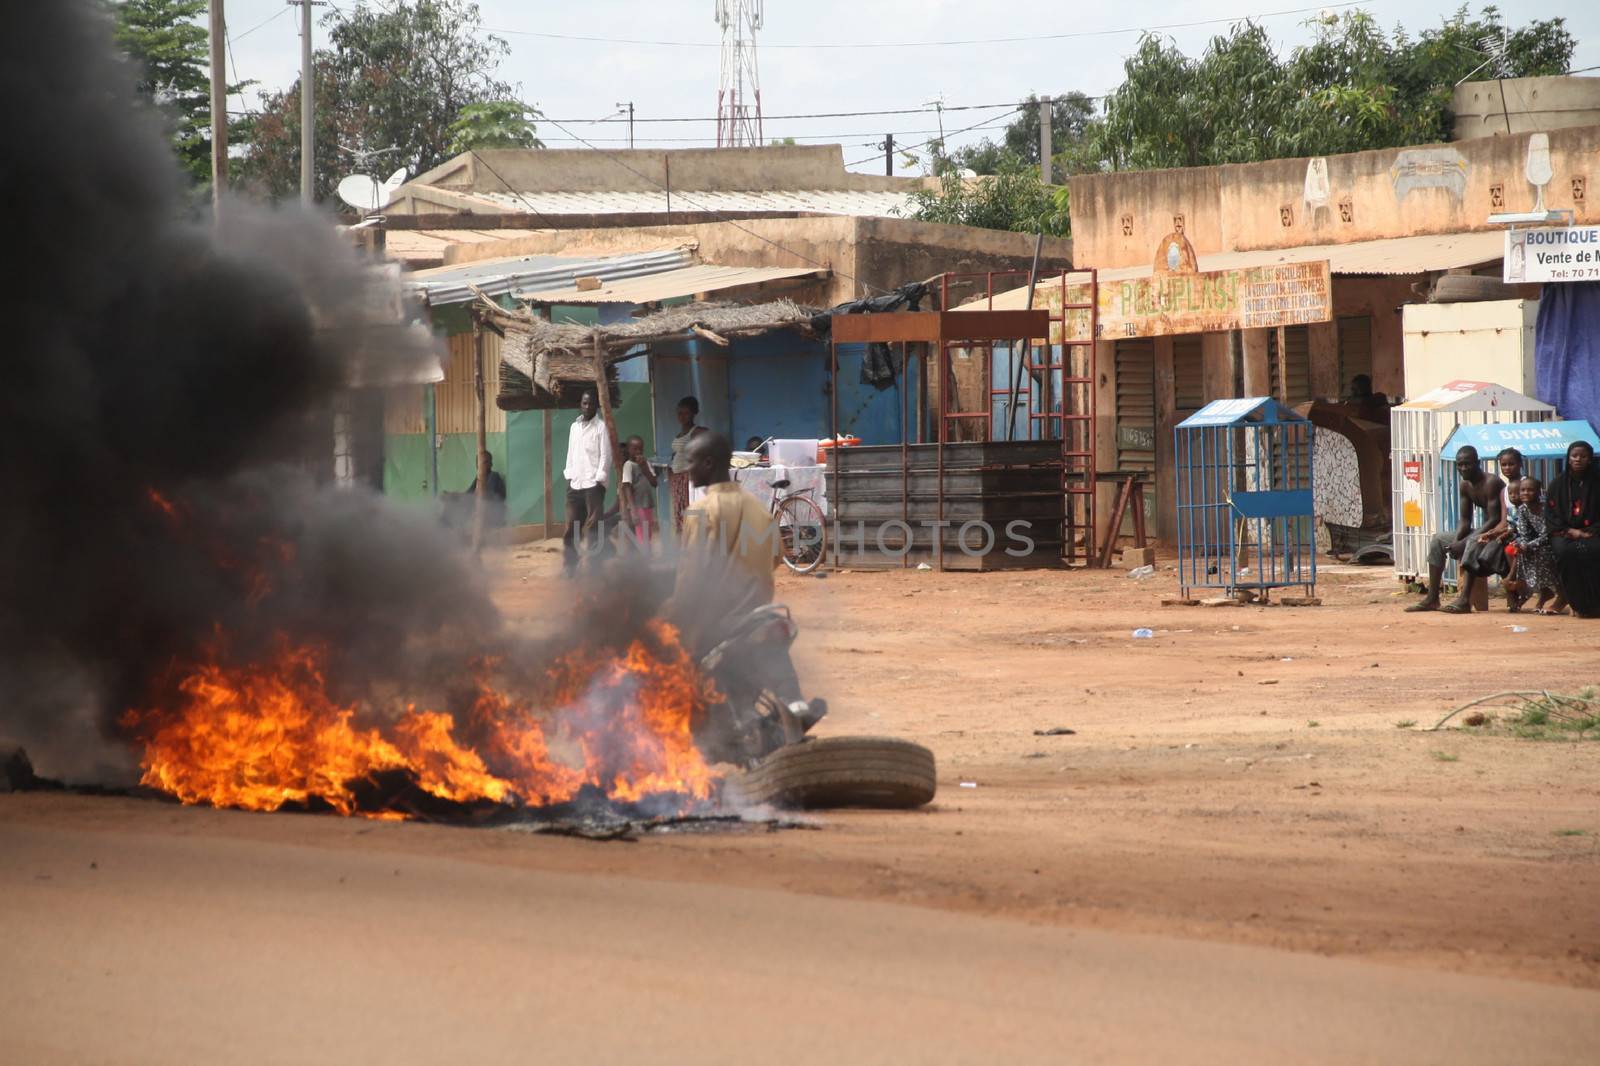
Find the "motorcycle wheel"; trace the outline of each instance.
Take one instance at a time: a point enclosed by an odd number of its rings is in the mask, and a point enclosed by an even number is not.
[[[932,801],[936,791],[935,761],[931,751],[920,745],[893,738],[871,737],[812,738],[777,749],[741,776],[728,782],[729,795],[735,802],[810,809],[853,807],[888,809],[912,809]]]

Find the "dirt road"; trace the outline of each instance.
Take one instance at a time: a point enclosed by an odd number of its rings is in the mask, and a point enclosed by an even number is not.
[[[825,733],[892,733],[928,743],[940,759],[940,797],[917,814],[828,813],[821,831],[651,838],[631,846],[305,816],[258,816],[84,797],[0,796],[1,1031],[21,1034],[22,1061],[457,1061],[747,1059],[753,1047],[780,1049],[773,1060],[914,1061],[1585,1061],[1600,1035],[1600,745],[1421,730],[1455,705],[1503,686],[1573,690],[1600,679],[1595,627],[1572,618],[1403,616],[1385,571],[1329,574],[1322,608],[1159,608],[1169,577],[1136,582],[1116,573],[941,575],[915,571],[779,581],[804,630],[797,656],[808,685],[831,699]],[[566,597],[548,552],[520,549],[505,560],[502,605],[521,625],[548,628]]]
[[[152,819],[146,803],[134,822],[179,821],[113,834],[1,825],[0,930],[8,973],[0,998],[8,1061],[44,1066],[60,1063],[178,1064],[645,1062],[1239,1062],[1561,1063],[1582,1061],[1600,1039],[1600,995],[1494,979],[1424,973],[1259,949],[1056,928],[914,908],[749,889],[559,874],[429,855],[327,846],[347,825],[313,817],[267,819],[300,842],[232,837],[241,815],[178,811]],[[371,836],[404,835],[409,827],[377,826]]]

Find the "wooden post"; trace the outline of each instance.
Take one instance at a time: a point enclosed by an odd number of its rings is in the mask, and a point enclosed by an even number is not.
[[[1309,349],[1309,366],[1311,394],[1314,399],[1339,400],[1341,391],[1338,343],[1336,321],[1310,324],[1307,328]]]
[[[225,56],[224,46],[225,22],[223,0],[210,0],[209,9],[210,98],[212,191],[213,209],[219,223],[222,210],[222,198],[228,184],[228,173]]]
[[[619,470],[624,460],[618,439],[610,403],[608,382],[606,372],[605,349],[602,334],[597,330],[594,336],[594,350],[593,354],[597,399],[610,438],[613,463]]]
[[[480,552],[483,541],[486,517],[487,493],[488,455],[486,437],[486,408],[484,362],[484,336],[479,309],[474,305],[472,312],[475,400],[476,404],[477,469],[472,540],[473,552]]]
[[[1246,397],[1263,397],[1271,394],[1270,382],[1271,374],[1269,363],[1269,331],[1264,328],[1242,330],[1243,370],[1244,385],[1242,395]]]

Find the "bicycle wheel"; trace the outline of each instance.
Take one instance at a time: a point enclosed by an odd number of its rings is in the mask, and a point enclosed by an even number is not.
[[[826,538],[825,519],[820,508],[815,502],[804,496],[790,496],[781,501],[777,509],[785,563],[796,573],[808,573],[816,569],[825,558]]]

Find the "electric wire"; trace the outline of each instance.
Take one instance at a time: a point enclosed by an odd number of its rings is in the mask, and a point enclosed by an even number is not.
[[[763,50],[857,50],[866,49],[959,47],[994,44],[1008,44],[1099,37],[1226,24],[1292,15],[1324,12],[1362,6],[1369,0],[1349,0],[1345,2],[1235,16],[1204,19],[1145,26],[1013,36],[933,41],[872,41],[787,43],[762,41],[758,47]],[[486,32],[567,41],[648,46],[692,48],[721,48],[721,42],[638,39],[486,27]]]

